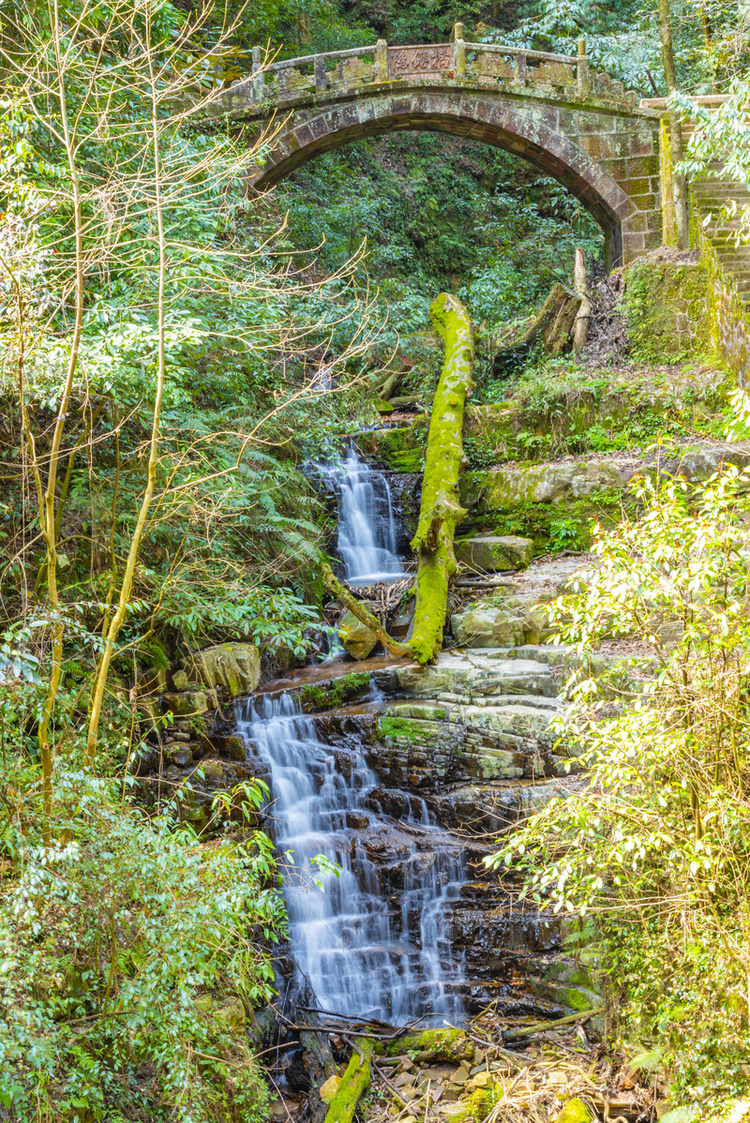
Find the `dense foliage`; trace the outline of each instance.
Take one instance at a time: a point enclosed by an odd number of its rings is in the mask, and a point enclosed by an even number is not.
[[[283,907],[275,883],[270,841],[257,832],[242,842],[218,842],[207,849],[169,814],[149,819],[129,805],[123,785],[59,767],[55,779],[59,811],[53,826],[59,845],[45,848],[33,823],[40,810],[25,788],[30,778],[14,770],[4,776],[4,798],[18,801],[11,818],[3,826],[3,862],[16,870],[14,880],[4,893],[0,924],[0,1000],[4,1013],[0,1031],[0,1103],[14,1119],[176,1119],[191,1123],[222,1117],[264,1123],[266,1092],[259,1070],[237,1027],[245,1021],[240,996],[252,1007],[272,997],[273,973],[266,949],[283,926]],[[230,993],[234,1003],[210,997]]]

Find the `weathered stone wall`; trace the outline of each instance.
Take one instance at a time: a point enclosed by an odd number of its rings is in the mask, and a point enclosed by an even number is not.
[[[739,385],[745,385],[750,377],[750,310],[734,286],[731,278],[720,265],[713,247],[707,238],[700,237],[701,254],[709,280],[707,305],[713,350],[738,377]]]
[[[710,288],[709,272],[705,264],[699,261],[671,262],[645,260],[636,262],[625,271],[625,291],[622,304],[627,320],[627,330],[634,354],[638,359],[654,364],[679,362],[694,356],[707,356],[712,350],[712,312],[709,298]]]

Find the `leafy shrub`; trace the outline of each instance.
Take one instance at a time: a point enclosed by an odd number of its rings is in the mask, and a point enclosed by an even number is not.
[[[553,802],[525,826],[490,864],[518,864],[527,874],[525,891],[543,907],[598,917],[604,966],[624,996],[621,1008],[625,1033],[642,1044],[661,1043],[678,1093],[705,1109],[710,1099],[733,1093],[747,1084],[750,947],[750,696],[747,689],[747,653],[750,646],[750,547],[743,527],[750,515],[749,475],[730,467],[691,495],[683,482],[673,479],[662,485],[642,480],[636,489],[643,516],[596,534],[597,567],[554,607],[561,640],[577,648],[584,668],[571,682],[572,714],[564,735],[582,750],[589,772],[585,788]],[[641,689],[624,697],[592,676],[590,660],[601,640],[610,636],[640,640],[650,652],[632,668]]]
[[[245,842],[220,841],[208,848],[166,817],[150,821],[124,799],[122,785],[61,769],[55,774],[57,846],[42,848],[34,828],[33,808],[21,799],[18,766],[6,766],[2,789],[18,800],[13,814],[23,829],[5,833],[4,872],[13,871],[0,890],[0,1102],[12,1120],[177,1120],[188,1123],[227,1119],[242,1123],[263,1123],[267,1092],[238,1024],[211,1015],[211,995],[240,995],[248,1005],[269,999],[273,992],[273,968],[266,950],[284,927],[269,839],[255,831]]]

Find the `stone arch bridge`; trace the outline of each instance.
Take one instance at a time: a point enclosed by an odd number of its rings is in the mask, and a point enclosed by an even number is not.
[[[624,264],[663,241],[660,171],[660,121],[664,111],[640,105],[637,96],[603,73],[590,70],[583,40],[575,57],[465,41],[460,23],[450,44],[393,47],[381,40],[373,46],[262,64],[260,49],[253,49],[253,74],[234,83],[211,102],[210,114],[245,122],[267,138],[253,183],[260,189],[270,187],[313,156],[360,138],[400,129],[442,131],[492,144],[524,158],[559,181],[586,206],[606,235],[609,266]]]

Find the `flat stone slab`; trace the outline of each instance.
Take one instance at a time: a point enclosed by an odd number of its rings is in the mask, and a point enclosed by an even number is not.
[[[554,697],[557,693],[557,684],[550,666],[534,660],[518,658],[507,659],[507,653],[501,650],[484,649],[467,652],[443,651],[435,663],[424,667],[409,665],[396,668],[396,676],[400,689],[415,697],[439,698],[444,693],[463,697],[518,694]]]
[[[492,573],[501,571],[525,569],[533,559],[534,545],[531,539],[511,535],[509,536],[477,536],[460,539],[456,544],[455,554],[459,566],[479,571]]]

